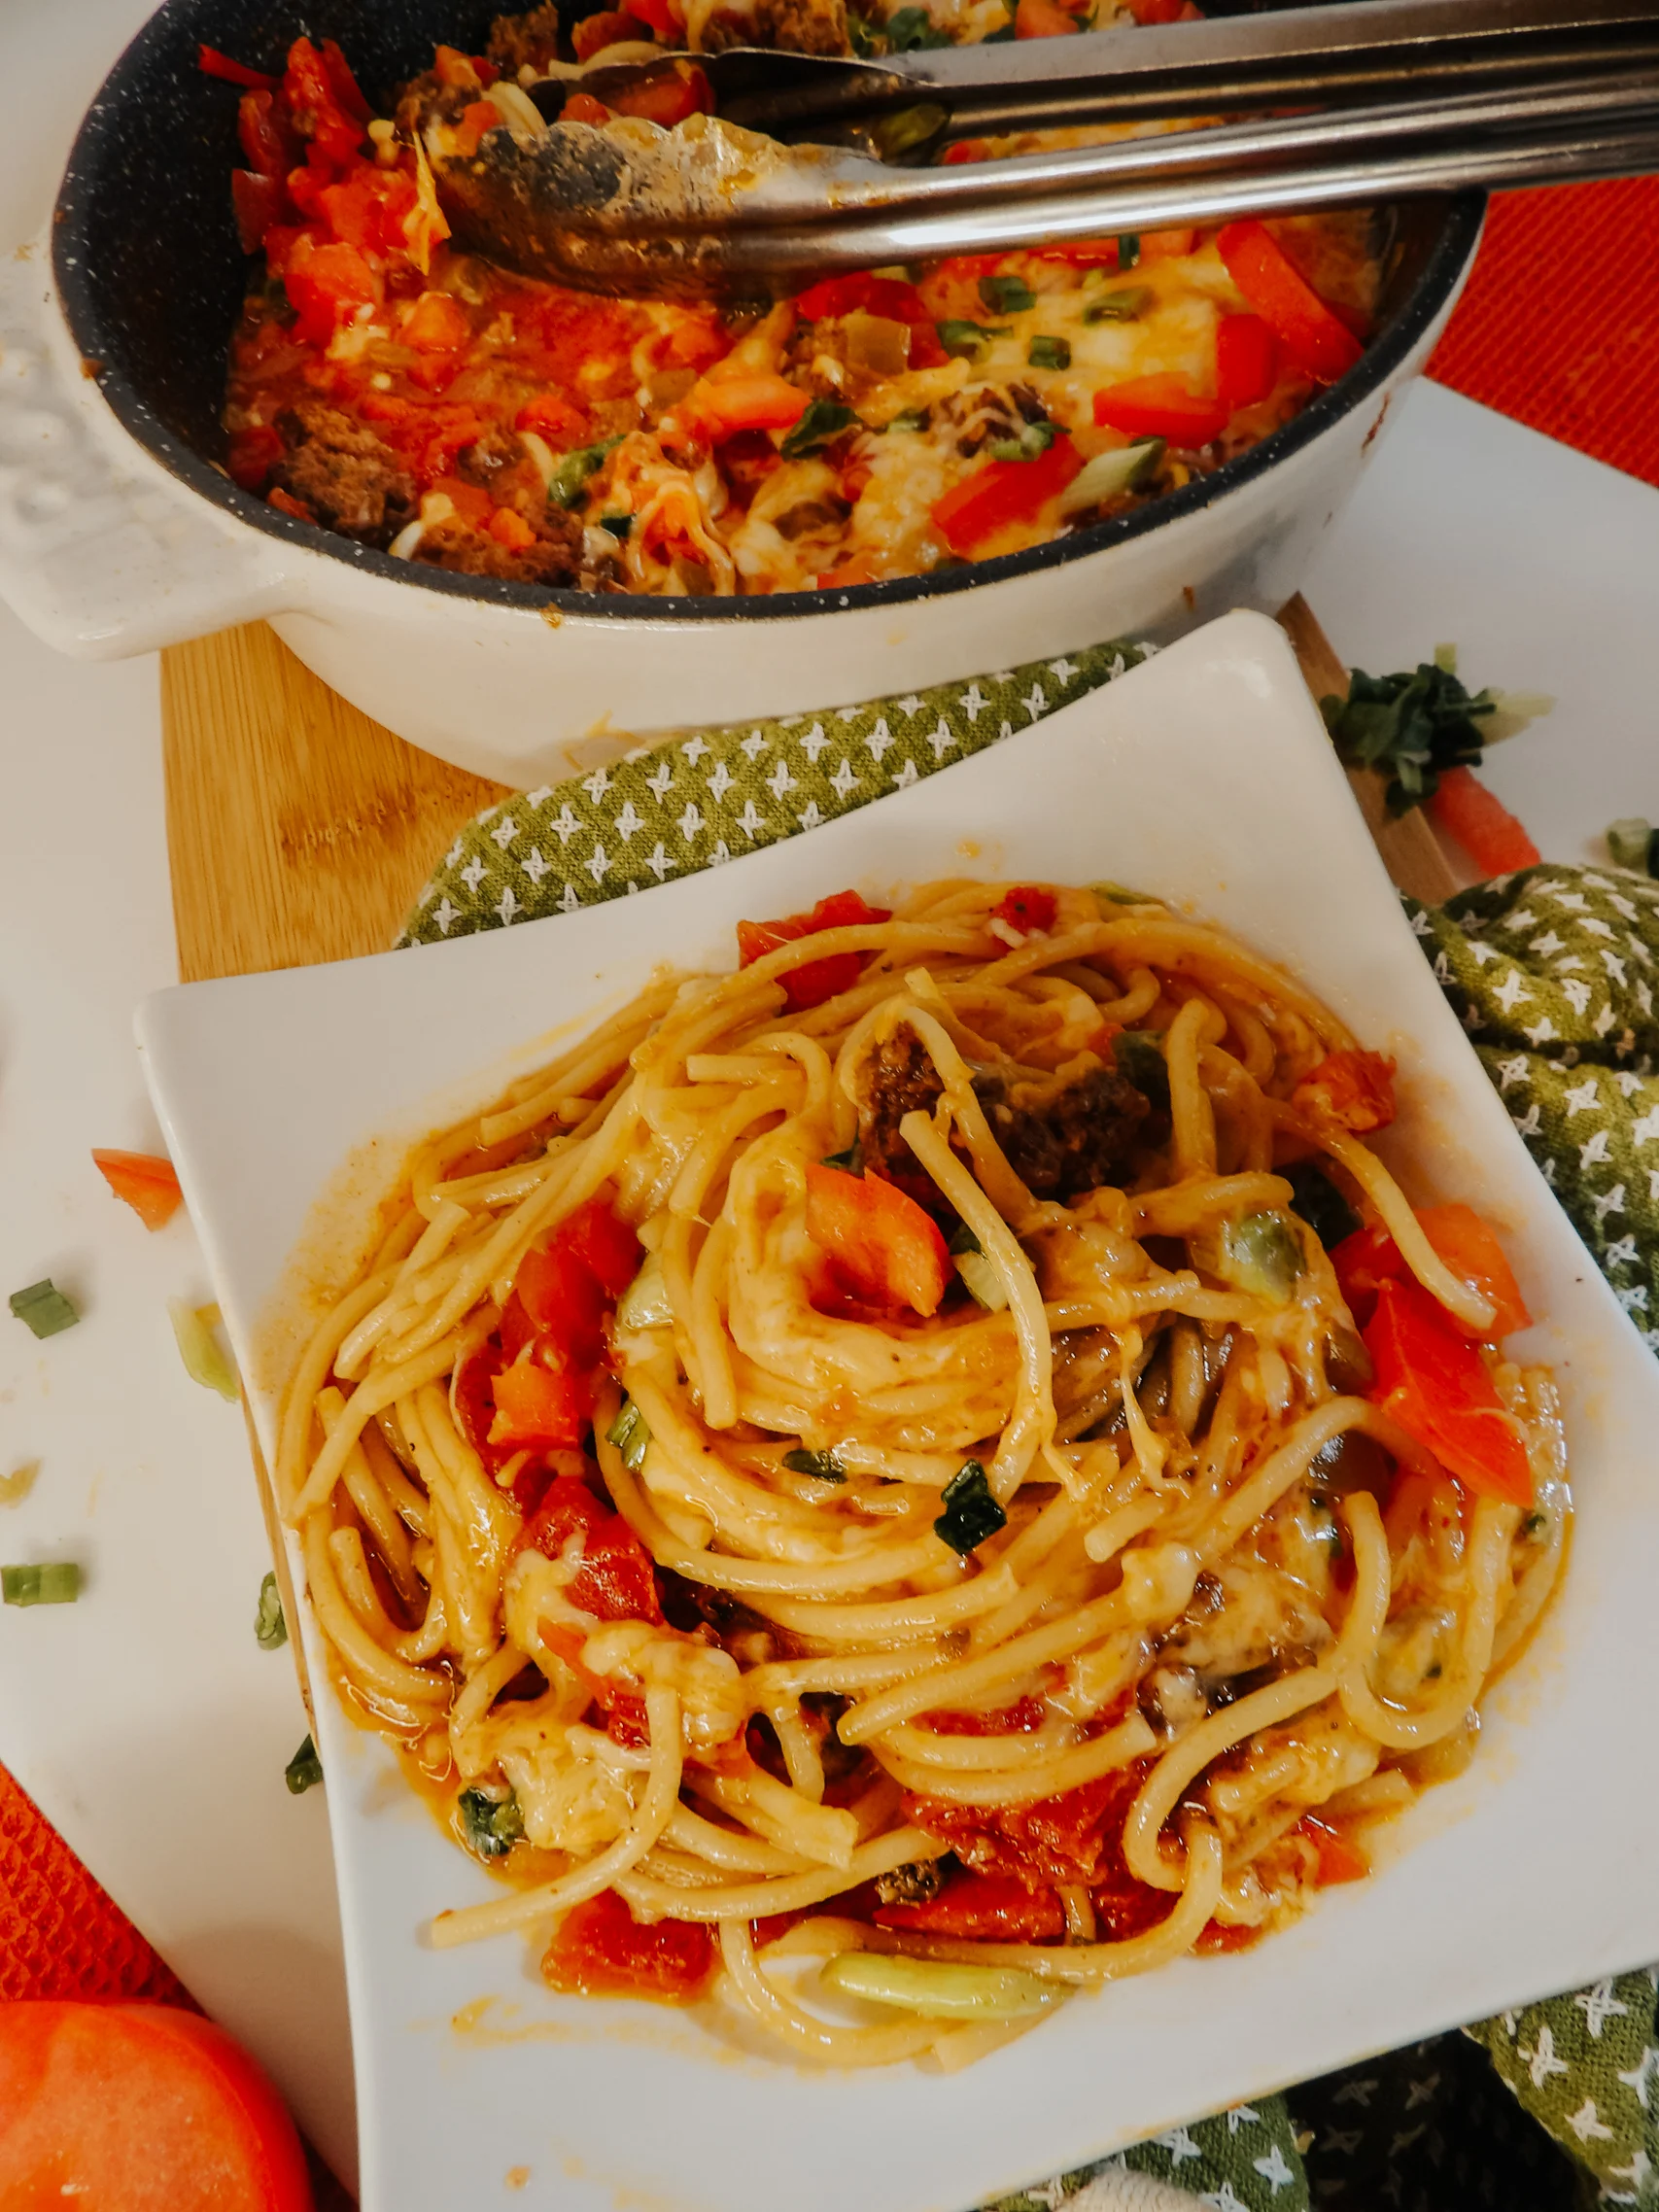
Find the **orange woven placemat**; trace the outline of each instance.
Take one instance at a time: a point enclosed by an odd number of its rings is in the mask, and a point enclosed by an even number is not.
[[[1496,200],[1471,282],[1432,364],[1432,375],[1464,394],[1651,483],[1659,484],[1659,382],[1650,365],[1659,354],[1659,179],[1509,195]],[[77,1996],[191,2002],[182,1986],[12,1780],[0,1771],[0,1999]]]

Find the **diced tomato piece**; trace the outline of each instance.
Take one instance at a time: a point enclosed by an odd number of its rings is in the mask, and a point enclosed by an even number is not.
[[[982,161],[991,157],[988,142],[983,139],[970,138],[954,142],[947,148],[941,157],[942,165],[960,165]]]
[[[918,1931],[952,1939],[1020,1942],[1054,1942],[1064,1934],[1065,1922],[1061,1902],[1052,1886],[1029,1887],[1012,1875],[961,1872],[950,1874],[937,1897],[922,1903],[879,1905],[873,1916],[877,1925],[890,1929]]]
[[[296,128],[313,145],[324,160],[343,169],[355,156],[363,142],[366,110],[361,120],[342,107],[321,52],[304,36],[291,46],[281,94]]]
[[[1099,390],[1093,396],[1092,410],[1095,423],[1133,437],[1159,436],[1182,448],[1195,449],[1211,442],[1226,429],[1229,411],[1219,399],[1195,393],[1180,377],[1164,372],[1127,380]]]
[[[489,521],[489,535],[511,553],[525,550],[536,542],[536,534],[527,521],[513,507],[498,506]]]
[[[932,507],[932,519],[954,553],[970,557],[1014,525],[1034,522],[1048,503],[1061,494],[1084,466],[1072,437],[1063,433],[1055,437],[1045,452],[1028,461],[992,461],[946,493]]]
[[[1439,1304],[1415,1282],[1382,1281],[1373,1317],[1362,1335],[1376,1371],[1369,1397],[1469,1488],[1528,1507],[1534,1501],[1534,1480],[1526,1449],[1514,1424],[1503,1406],[1491,1375],[1477,1349],[1457,1330]]]
[[[1384,1280],[1404,1280],[1410,1273],[1391,1235],[1378,1224],[1358,1229],[1331,1248],[1330,1256],[1343,1297],[1362,1331],[1374,1311],[1377,1294]]]
[[[819,573],[815,580],[816,588],[822,590],[845,589],[873,582],[874,572],[867,559],[860,556],[835,569]]]
[[[1237,1953],[1253,1948],[1265,1932],[1263,1925],[1244,1924],[1228,1924],[1212,1918],[1204,1927],[1194,1945],[1195,1954],[1204,1955]]]
[[[1041,886],[1025,885],[1012,888],[992,911],[992,916],[1023,935],[1052,930],[1056,915],[1056,902],[1053,892]]]
[[[1301,275],[1264,224],[1252,220],[1225,225],[1218,238],[1219,251],[1231,278],[1251,307],[1274,331],[1296,367],[1319,383],[1331,384],[1356,364],[1365,350],[1357,337]]]
[[[822,280],[798,295],[794,303],[799,317],[809,322],[843,317],[857,310],[895,321],[914,324],[930,320],[916,287],[903,280],[878,276],[866,271]]]
[[[449,499],[457,513],[469,527],[480,530],[487,529],[494,510],[494,502],[485,489],[456,476],[444,475],[437,478],[432,487],[433,492]]]
[[[624,41],[639,42],[649,38],[651,26],[631,13],[616,11],[605,11],[585,17],[573,24],[570,34],[576,60],[584,63],[605,47]]]
[[[1016,39],[1023,39],[1073,34],[1081,28],[1078,18],[1052,0],[1018,0],[1015,20]]]
[[[649,1554],[627,1522],[581,1481],[563,1474],[552,1483],[522,1539],[550,1559],[559,1559],[572,1537],[579,1536],[583,1563],[567,1589],[570,1604],[601,1620],[639,1619],[661,1626],[664,1618],[653,1567]]]
[[[683,42],[684,15],[678,0],[635,0],[628,12],[641,20],[666,44],[678,45]]]
[[[698,113],[713,113],[713,94],[704,70],[693,65],[677,65],[642,82],[622,87],[614,96],[615,112],[649,121],[668,130]]]
[[[604,1321],[607,1303],[605,1291],[590,1266],[566,1243],[556,1238],[550,1246],[530,1252],[520,1263],[514,1287],[536,1330],[551,1337],[577,1365],[588,1366],[599,1361],[605,1349]]]
[[[905,1817],[949,1845],[962,1863],[980,1872],[1013,1874],[1028,1886],[1064,1884],[1110,1884],[1129,1893],[1135,1886],[1122,1860],[1121,1842],[1124,1818],[1153,1762],[1142,1759],[1090,1782],[1043,1800],[997,1807],[973,1807],[906,1791],[902,1800]],[[1152,1892],[1158,1902],[1155,1918],[1169,1911],[1169,1899],[1161,1892]]]
[[[872,909],[855,891],[847,890],[822,898],[810,913],[763,922],[739,921],[737,932],[740,966],[744,968],[782,945],[832,928],[882,922],[890,919],[890,910]],[[855,984],[868,955],[849,951],[800,966],[782,978],[787,1009],[800,1012],[824,1002]]]
[[[924,1722],[934,1734],[979,1737],[1030,1732],[1043,1726],[1048,1711],[1044,1699],[1028,1694],[1011,1707],[984,1711],[945,1709],[923,1715]]]
[[[1486,1297],[1494,1307],[1495,1319],[1486,1336],[1495,1343],[1532,1320],[1501,1243],[1487,1224],[1469,1205],[1457,1203],[1415,1210],[1417,1219],[1434,1250],[1452,1271]],[[1362,1328],[1370,1320],[1382,1282],[1415,1280],[1394,1240],[1379,1224],[1344,1238],[1331,1255],[1345,1300]],[[1441,1306],[1446,1322],[1466,1336],[1473,1333]]]
[[[776,373],[760,373],[714,382],[700,381],[680,407],[686,421],[711,442],[718,443],[740,432],[751,430],[788,430],[807,409],[808,394]]]
[[[467,90],[482,83],[471,57],[457,48],[444,44],[437,44],[434,52],[433,72],[440,84],[448,89]]]
[[[1136,22],[1144,26],[1167,24],[1182,20],[1201,19],[1201,11],[1189,0],[1125,0]]]
[[[1291,1101],[1299,1112],[1357,1133],[1366,1133],[1390,1126],[1397,1115],[1392,1084],[1397,1065],[1391,1057],[1363,1050],[1342,1050],[1330,1054],[1296,1085]]]
[[[1218,399],[1229,412],[1258,402],[1271,394],[1278,376],[1278,343],[1270,327],[1260,317],[1249,313],[1223,316],[1217,329],[1217,376]]]
[[[588,417],[567,398],[555,393],[537,395],[522,406],[515,418],[515,427],[519,432],[529,431],[540,435],[556,448],[570,447],[581,442],[588,427]]]
[[[609,1888],[571,1909],[564,1918],[541,1959],[541,1975],[551,1988],[581,1995],[635,1997],[662,2003],[683,2004],[695,2001],[709,1985],[716,1961],[712,1939],[706,1923],[666,1919],[648,1924],[637,1923],[625,1900]]]
[[[493,1446],[571,1447],[578,1445],[592,1417],[593,1398],[586,1375],[571,1367],[550,1368],[533,1357],[525,1357],[502,1368],[494,1378],[495,1412],[487,1436]]]
[[[633,1227],[618,1215],[607,1199],[597,1194],[565,1220],[558,1231],[558,1242],[585,1265],[597,1279],[606,1296],[614,1301],[635,1278],[641,1262],[641,1247]]]
[[[231,172],[231,193],[239,239],[244,254],[251,255],[262,250],[267,230],[289,210],[289,196],[284,179],[261,176],[254,171],[237,169]]]
[[[558,120],[568,122],[585,122],[600,126],[611,120],[612,111],[593,95],[584,91],[576,91],[567,99]]]
[[[93,1149],[91,1157],[113,1193],[132,1207],[152,1232],[165,1226],[182,1202],[182,1192],[172,1162],[164,1158],[121,1151]]]
[[[1426,806],[1434,824],[1458,843],[1482,876],[1502,875],[1538,864],[1542,855],[1522,823],[1468,767],[1458,766],[1440,772],[1437,788]]]
[[[895,1185],[873,1176],[858,1176],[812,1161],[807,1164],[807,1229],[853,1296],[870,1304],[890,1310],[908,1308],[925,1317],[936,1312],[951,1275],[945,1239],[928,1213]]]
[[[1317,1855],[1316,1886],[1322,1887],[1366,1879],[1370,1872],[1370,1863],[1363,1849],[1336,1824],[1309,1814],[1298,1822],[1294,1832],[1313,1843]]]
[[[301,143],[271,90],[261,89],[247,92],[238,105],[238,138],[250,168],[258,174],[282,181],[303,156]]]
[[[405,342],[419,350],[428,351],[455,350],[467,346],[471,334],[471,327],[466,311],[459,301],[446,293],[428,290],[419,295],[403,324],[401,334]]]
[[[1141,262],[1183,258],[1194,250],[1198,234],[1196,226],[1181,225],[1144,231],[1139,234]]]
[[[339,241],[313,247],[303,255],[300,250],[306,242],[303,235],[289,258],[284,274],[285,288],[297,316],[299,331],[310,342],[326,346],[336,328],[364,307],[379,303],[380,283],[358,248]]]
[[[464,158],[470,158],[475,155],[484,137],[504,121],[501,112],[491,101],[481,99],[469,103],[462,112],[454,126],[455,151]]]
[[[36,2001],[0,2004],[0,2200],[13,2212],[74,2204],[89,2207],[240,2205],[262,2212],[311,2212],[313,2201],[298,2135],[276,2091],[253,2058],[215,2023],[180,2006]]]
[[[203,74],[245,87],[274,91],[279,82],[277,78],[237,61],[205,43],[198,45],[198,66]]]
[[[271,469],[282,457],[286,449],[280,434],[269,426],[255,426],[232,434],[229,441],[226,466],[232,480],[245,490],[259,492],[264,488]]]

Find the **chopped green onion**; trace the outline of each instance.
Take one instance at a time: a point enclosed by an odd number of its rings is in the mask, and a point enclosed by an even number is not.
[[[1647,871],[1649,847],[1653,833],[1651,824],[1643,817],[1623,817],[1610,824],[1606,832],[1610,858],[1619,866],[1636,871]]]
[[[34,1460],[20,1464],[9,1473],[0,1477],[0,1506],[19,1503],[29,1495],[40,1472],[40,1461]]]
[[[881,27],[889,53],[943,48],[952,43],[950,33],[935,26],[926,9],[917,5],[908,5],[895,11]]]
[[[1099,454],[1087,463],[1060,498],[1060,512],[1065,515],[1102,504],[1136,487],[1162,460],[1166,447],[1163,438],[1151,438]]]
[[[871,136],[881,156],[888,160],[899,160],[937,138],[950,120],[950,110],[937,102],[920,102],[878,117],[869,126]],[[934,38],[922,44],[950,44],[949,39]]]
[[[1528,1540],[1535,1540],[1546,1532],[1548,1525],[1547,1515],[1536,1509],[1527,1515],[1521,1524],[1519,1534]]]
[[[1012,2021],[1055,2008],[1068,1994],[1066,1987],[1020,1969],[924,1959],[898,1954],[853,1952],[831,1957],[820,1971],[823,1985],[839,1993],[913,2012],[924,2018]]]
[[[821,1164],[856,1175],[863,1174],[863,1158],[861,1137],[845,1151],[823,1158]]]
[[[934,1522],[935,1533],[950,1546],[965,1557],[1007,1524],[1007,1513],[991,1494],[985,1469],[977,1459],[969,1459],[946,1486],[941,1498],[945,1510]]]
[[[926,408],[906,410],[894,416],[883,428],[887,432],[922,432],[928,427],[929,413]]]
[[[1131,323],[1139,320],[1155,302],[1156,294],[1150,286],[1119,288],[1085,305],[1083,320],[1086,326],[1096,326],[1107,323]]]
[[[1093,881],[1089,887],[1098,903],[1128,906],[1160,904],[1154,895],[1109,880]]]
[[[1248,1293],[1283,1303],[1305,1269],[1300,1245],[1286,1214],[1260,1209],[1223,1224],[1217,1249],[1208,1257],[1213,1270]]]
[[[1444,673],[1455,676],[1458,673],[1459,649],[1455,642],[1441,642],[1434,646],[1432,657],[1434,665]]]
[[[624,541],[629,537],[635,518],[632,513],[604,514],[600,518],[600,527],[611,535],[619,541]]]
[[[1141,258],[1141,239],[1138,233],[1123,233],[1118,238],[1118,266],[1121,271],[1130,271],[1139,264]]]
[[[966,1222],[959,1222],[948,1240],[947,1250],[952,1257],[968,1254],[983,1254],[983,1246],[977,1235]]]
[[[1012,335],[1012,326],[985,326],[967,319],[947,319],[936,324],[935,328],[941,344],[949,355],[977,362],[982,359],[994,339]]]
[[[782,1466],[789,1470],[820,1481],[840,1483],[846,1480],[846,1469],[834,1452],[813,1450],[803,1447],[791,1450],[783,1455]]]
[[[288,1630],[275,1573],[268,1571],[261,1581],[255,1624],[256,1640],[262,1650],[280,1649],[288,1641]]]
[[[1019,313],[1034,307],[1037,297],[1022,278],[1010,274],[988,274],[979,279],[980,297],[988,311],[997,314]]]
[[[650,1439],[650,1432],[642,1414],[631,1398],[625,1398],[619,1412],[607,1432],[607,1440],[619,1450],[625,1467],[635,1472],[641,1467]]]
[[[668,1325],[673,1320],[673,1312],[660,1259],[654,1252],[648,1256],[615,1309],[618,1328],[632,1330],[647,1330]]]
[[[299,1795],[324,1780],[322,1765],[314,1745],[312,1735],[308,1732],[298,1748],[285,1768],[285,1781],[291,1794]]]
[[[81,1593],[82,1572],[78,1564],[70,1562],[9,1566],[0,1568],[0,1601],[9,1606],[22,1607],[75,1603]]]
[[[853,10],[848,10],[847,18],[848,40],[855,57],[866,59],[873,57],[878,52],[877,43],[869,21]]]
[[[220,1316],[218,1306],[190,1307],[182,1299],[169,1300],[168,1310],[184,1365],[192,1380],[234,1403],[240,1395],[236,1372],[214,1331]]]
[[[800,457],[827,443],[842,432],[858,421],[855,411],[842,402],[821,398],[813,398],[784,438],[780,450],[785,458]]]
[[[954,1260],[955,1271],[976,1302],[988,1311],[1004,1310],[1009,1304],[1008,1291],[1000,1273],[988,1258],[977,1250],[959,1253]]]
[[[1071,346],[1063,337],[1039,333],[1030,339],[1027,350],[1027,360],[1030,365],[1053,370],[1064,370],[1070,367],[1072,359]]]
[[[1059,427],[1051,420],[1022,423],[1013,437],[988,440],[985,449],[993,459],[1011,462],[1029,462],[1045,453],[1060,433]]]
[[[522,1812],[514,1790],[508,1788],[503,1796],[498,1796],[480,1787],[462,1790],[457,1801],[465,1844],[485,1861],[504,1857],[524,1835]]]
[[[1168,1072],[1162,1047],[1162,1032],[1130,1029],[1120,1032],[1112,1041],[1115,1067],[1154,1107],[1168,1110],[1170,1103]]]
[[[27,1325],[37,1338],[45,1339],[73,1326],[82,1318],[76,1305],[47,1278],[11,1295],[8,1301],[13,1314]]]
[[[587,483],[621,440],[619,435],[596,444],[568,453],[557,463],[548,481],[547,494],[549,500],[567,508],[572,508],[581,502]]]
[[[1311,1160],[1294,1163],[1278,1170],[1292,1186],[1291,1209],[1310,1227],[1328,1252],[1362,1227],[1360,1218],[1333,1181]]]

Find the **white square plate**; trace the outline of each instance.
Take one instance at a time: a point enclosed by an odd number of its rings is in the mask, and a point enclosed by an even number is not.
[[[1329,1894],[1297,1926],[1246,1953],[1193,1960],[1079,1998],[1033,2034],[955,2078],[902,2066],[846,2077],[757,2059],[695,2016],[551,1996],[520,1940],[437,1954],[419,1932],[435,1911],[491,1890],[397,1780],[390,1755],[326,1701],[318,1722],[340,1882],[356,2050],[365,2212],[476,2202],[527,2167],[522,2202],[599,2212],[623,2202],[695,2212],[947,2212],[1193,2117],[1427,2033],[1659,1956],[1659,1891],[1650,1879],[1659,1770],[1640,1745],[1659,1669],[1659,1485],[1652,1478],[1659,1373],[1534,1167],[1411,938],[1283,638],[1264,618],[1237,613],[1201,631],[1128,676],[973,760],[795,842],[617,904],[410,953],[190,986],[149,999],[137,1024],[151,1084],[270,1449],[295,1249],[323,1267],[312,1207],[327,1184],[348,1222],[363,1225],[410,1141],[487,1098],[546,1051],[548,1029],[590,1020],[668,958],[686,966],[730,964],[737,918],[795,909],[850,881],[868,892],[942,875],[1128,881],[1221,922],[1302,977],[1371,1045],[1398,1055],[1401,1116],[1392,1148],[1415,1198],[1465,1196],[1499,1226],[1539,1324],[1529,1343],[1564,1385],[1578,1521],[1565,1588],[1520,1664],[1488,1697],[1479,1757],[1399,1823],[1400,1848],[1372,1882]],[[452,2016],[483,1996],[500,2038],[458,2033]],[[304,1621],[314,1679],[325,1678],[314,1624]]]

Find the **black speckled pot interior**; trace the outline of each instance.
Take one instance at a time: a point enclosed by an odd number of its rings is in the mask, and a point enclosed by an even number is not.
[[[1390,251],[1383,328],[1355,370],[1283,430],[1213,474],[1130,516],[994,562],[835,593],[713,600],[593,597],[418,568],[285,516],[235,487],[221,470],[225,439],[220,423],[228,339],[241,306],[247,270],[233,221],[227,177],[237,161],[235,87],[200,72],[196,52],[203,41],[258,68],[280,74],[289,45],[300,34],[336,37],[375,105],[429,63],[437,41],[479,51],[499,6],[487,0],[171,0],[142,29],[105,83],[77,138],[54,215],[54,267],[72,335],[123,426],[175,475],[253,526],[414,588],[512,605],[556,605],[622,622],[632,619],[763,620],[919,599],[1086,556],[1207,505],[1289,454],[1381,386],[1444,305],[1473,251],[1485,203],[1477,192],[1401,210]]]

